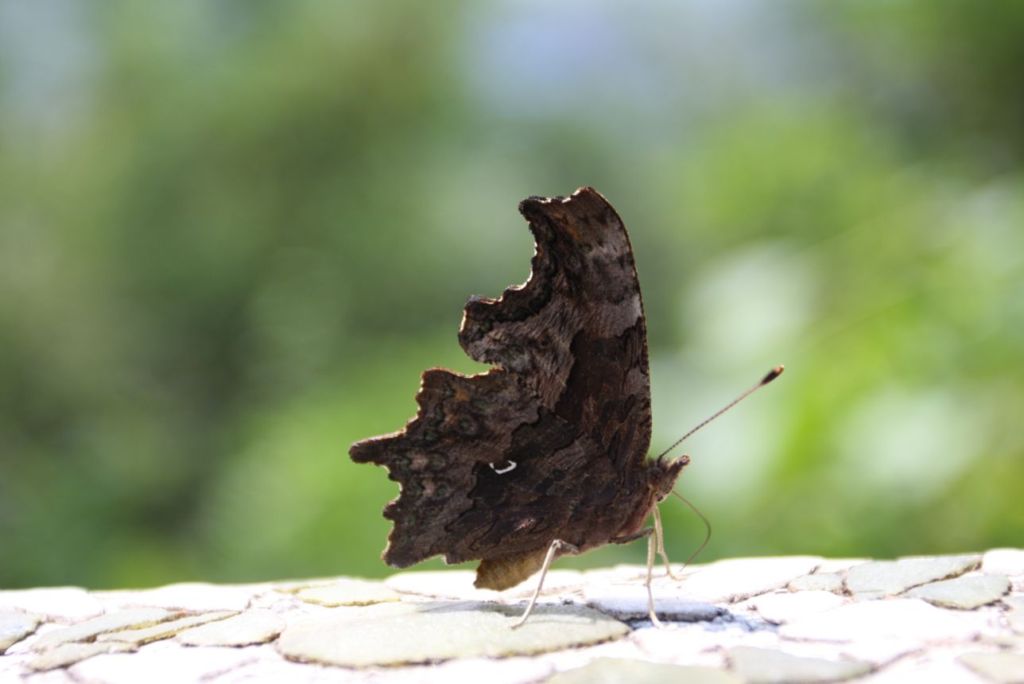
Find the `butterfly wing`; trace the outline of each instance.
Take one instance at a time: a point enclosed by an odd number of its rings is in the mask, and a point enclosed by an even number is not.
[[[567,198],[529,198],[519,205],[537,241],[531,276],[525,284],[508,288],[499,299],[472,298],[466,306],[458,339],[470,357],[495,367],[479,375],[465,376],[442,369],[426,370],[416,399],[420,410],[402,431],[356,443],[349,452],[354,461],[380,463],[401,486],[400,496],[386,506],[384,515],[395,522],[384,557],[389,564],[403,567],[442,553],[448,562],[538,554],[556,537],[585,548],[606,543],[622,529],[624,516],[634,515],[630,501],[646,496],[643,466],[650,439],[651,423],[645,320],[631,247],[623,222],[608,202],[592,188],[582,188]]]

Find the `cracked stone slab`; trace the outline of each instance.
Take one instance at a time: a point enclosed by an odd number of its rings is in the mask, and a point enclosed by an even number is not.
[[[476,589],[473,585],[476,572],[461,570],[440,570],[438,571],[412,571],[398,573],[384,580],[386,586],[401,594],[410,594],[435,598],[448,598],[462,600],[492,600],[499,595],[513,598],[530,597],[536,586],[530,580],[500,593],[492,590]],[[567,570],[552,570],[547,574],[541,596],[560,593],[583,584],[583,574],[577,571]]]
[[[164,622],[148,627],[101,634],[97,638],[97,642],[108,641],[118,641],[132,643],[140,646],[151,642],[169,638],[184,630],[213,621],[225,619],[237,614],[233,611],[216,611],[212,612],[186,616]]]
[[[429,679],[425,677],[404,677],[406,670],[395,670],[377,677],[367,674],[357,673],[349,669],[313,665],[288,661],[277,655],[275,660],[257,660],[253,662],[242,663],[210,680],[213,684],[342,684],[363,683],[367,684],[400,683],[416,684],[427,681],[445,682],[441,677]],[[538,676],[531,679],[523,678],[520,682],[539,681]],[[124,684],[135,684],[133,681]],[[178,684],[172,681],[167,684]]]
[[[785,638],[802,640],[875,642],[879,640],[890,640],[894,645],[910,639],[920,643],[945,639],[972,639],[986,627],[985,617],[978,614],[944,610],[919,599],[898,598],[894,599],[850,603],[822,613],[797,620],[779,627],[779,634]]]
[[[985,680],[973,673],[958,660],[959,656],[969,651],[956,644],[949,644],[916,651],[885,665],[883,668],[864,680],[856,680],[865,684],[932,684],[984,684]]]
[[[895,663],[903,662],[907,659],[923,652],[927,648],[911,635],[906,635],[902,638],[894,637],[873,639],[869,638],[858,641],[836,643],[832,642],[815,642],[819,644],[829,644],[835,647],[835,655],[844,658],[867,661],[872,663],[881,671],[887,671]],[[788,647],[795,644],[816,643],[807,641],[801,642],[787,639],[782,642]],[[880,676],[878,671],[871,678],[871,683],[875,684],[874,679]]]
[[[621,619],[642,619],[648,617],[648,597],[646,588],[638,580],[625,584],[601,583],[585,586],[583,592],[585,602],[591,607]],[[677,595],[666,595],[665,587],[659,587],[660,582],[656,580],[654,584],[654,601],[656,613],[662,619],[680,622],[696,622],[712,620],[728,612],[723,608],[707,602],[692,601]]]
[[[178,684],[185,682],[221,681],[219,677],[258,659],[259,655],[246,649],[228,648],[192,648],[165,641],[141,648],[136,653],[119,653],[97,656],[76,664],[68,670],[76,682],[112,684]],[[279,680],[306,682],[309,678],[304,677],[291,680]]]
[[[7,679],[0,675],[0,681],[4,684],[82,684],[75,681],[70,677],[65,669],[52,669],[54,670],[26,673],[17,679]]]
[[[400,601],[400,595],[382,582],[354,579],[341,579],[328,584],[304,587],[297,590],[294,595],[299,599],[306,602],[329,607],[348,606],[364,606],[378,603]]]
[[[999,575],[973,575],[935,582],[917,587],[905,593],[906,597],[923,599],[936,606],[958,609],[969,610],[996,602],[1010,591],[1010,583],[1007,577]]]
[[[982,559],[981,570],[986,573],[1014,576],[1024,575],[1024,549],[1006,548],[988,550],[984,553]]]
[[[41,620],[38,616],[17,611],[9,610],[0,610],[0,655],[4,654],[9,647],[35,632]]]
[[[59,646],[65,643],[87,641],[91,640],[101,634],[148,627],[152,626],[173,616],[169,611],[158,608],[142,608],[111,613],[81,622],[74,625],[42,634],[32,645],[33,650],[41,651]]]
[[[831,660],[797,656],[779,650],[742,646],[730,648],[726,653],[726,658],[732,670],[750,684],[807,684],[821,682],[838,682],[866,675],[875,668],[871,663],[854,660]]]
[[[682,681],[691,684],[743,684],[744,680],[724,670],[709,667],[666,664],[639,660],[600,658],[582,667],[558,673],[546,680],[544,684],[598,684],[624,682],[635,684],[677,684]]]
[[[875,597],[894,596],[914,587],[936,581],[956,577],[977,568],[981,562],[981,555],[961,555],[959,556],[947,556],[904,558],[892,561],[874,561],[854,566],[847,571],[845,583],[848,592],[870,598]]]
[[[1002,652],[988,652],[970,653],[959,656],[958,661],[972,671],[989,681],[1001,684],[1019,684],[1024,681],[1024,653]]]
[[[178,583],[150,589],[123,591],[96,592],[94,595],[106,605],[114,608],[137,607],[156,607],[179,611],[196,612],[223,610],[244,610],[252,598],[261,588],[257,585],[217,585],[197,582],[193,583]]]
[[[831,559],[827,558],[822,560],[815,573],[842,573],[854,566],[863,564],[872,560],[865,558],[847,558]]]
[[[782,624],[838,607],[847,601],[843,597],[828,591],[806,591],[802,592],[779,592],[760,595],[749,600],[750,604],[762,618],[774,624]]]
[[[249,609],[266,609],[281,614],[301,612],[314,612],[322,608],[314,604],[302,601],[290,593],[275,590],[258,595],[250,602]]]
[[[212,622],[180,632],[176,638],[181,643],[192,646],[212,646],[237,647],[263,643],[273,640],[283,631],[286,625],[285,619],[273,611],[262,609],[255,609],[230,617]]]
[[[745,643],[752,638],[760,645],[774,645],[779,641],[775,634],[763,632],[753,633],[734,622],[724,622],[709,630],[709,623],[667,624],[665,628],[641,627],[634,630],[630,635],[628,641],[636,645],[645,658],[656,660],[668,657],[677,664],[721,666],[723,661],[718,653],[725,647]]]
[[[842,593],[844,589],[844,579],[842,574],[838,572],[819,573],[821,572],[799,577],[790,582],[787,586],[789,590],[794,592],[803,591],[827,591],[835,593]]]
[[[1012,631],[1018,634],[1024,634],[1024,596],[1011,596],[1003,599],[1003,603],[1007,605],[1006,619],[1008,625]]]
[[[407,603],[380,604],[363,608],[333,609],[330,613],[298,620],[288,626],[277,642],[278,651],[291,660],[349,667],[392,666],[473,657],[501,657],[542,653],[602,642],[624,636],[629,630],[626,625],[608,616],[584,607],[539,605],[530,620],[520,629],[511,629],[523,607],[477,602],[423,604]]]
[[[84,589],[76,587],[55,587],[53,588],[38,588],[19,590],[0,590],[0,609],[12,609],[35,614],[51,619],[74,621],[94,617],[103,613],[104,609],[101,602]]]
[[[19,670],[19,674],[6,673],[0,668],[0,683],[5,684],[81,684],[73,681],[64,669],[58,669],[37,672],[29,670]]]
[[[400,671],[404,676],[389,677],[387,684],[422,684],[426,682],[474,683],[483,682],[487,684],[534,684],[544,681],[557,670],[550,660],[533,657],[512,657],[499,659],[485,658],[469,658],[411,667]],[[382,684],[371,674],[367,673],[370,677],[370,684]],[[344,670],[351,678],[353,670]]]
[[[104,654],[121,652],[134,651],[136,647],[132,644],[121,642],[110,641],[106,642],[72,643],[63,643],[40,654],[28,662],[28,668],[37,671],[45,671],[65,667],[89,658]]]
[[[691,600],[716,603],[737,601],[784,587],[796,578],[811,573],[822,561],[821,557],[805,556],[793,556],[722,560],[708,565],[675,583],[674,591],[680,595]]]

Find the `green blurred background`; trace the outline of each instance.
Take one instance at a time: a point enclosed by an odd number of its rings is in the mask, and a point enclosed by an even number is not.
[[[455,339],[465,299],[525,280],[533,244],[515,205],[527,195],[558,195],[590,183],[612,200],[630,227],[648,313],[657,451],[777,363],[787,363],[785,378],[687,444],[693,462],[678,487],[715,523],[715,537],[702,559],[755,554],[899,555],[1022,545],[1024,522],[1024,3],[968,2],[455,2],[2,2],[0,6],[0,587],[63,584],[114,587],[197,579],[233,581],[336,574],[385,575],[379,556],[389,527],[379,510],[397,491],[381,469],[348,461],[351,441],[400,428],[412,414],[420,370],[437,364],[472,372]],[[699,543],[702,525],[680,504],[664,506],[670,554],[680,561]],[[642,559],[643,546],[602,548],[562,567]]]

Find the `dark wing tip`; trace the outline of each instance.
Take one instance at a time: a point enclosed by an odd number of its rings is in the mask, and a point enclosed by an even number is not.
[[[531,196],[521,201],[519,205],[519,211],[528,221],[539,215],[547,215],[550,208],[555,206],[578,201],[590,202],[597,201],[605,205],[609,204],[605,198],[591,186],[581,186],[568,196],[555,196],[551,197]]]
[[[348,452],[352,461],[359,463],[377,462],[379,447],[379,443],[382,437],[375,437],[358,441],[351,445]]]

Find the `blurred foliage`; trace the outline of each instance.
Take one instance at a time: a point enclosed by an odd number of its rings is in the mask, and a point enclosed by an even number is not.
[[[351,464],[345,453],[352,440],[400,428],[412,414],[420,370],[437,364],[472,372],[454,337],[467,295],[496,293],[526,277],[532,242],[514,206],[524,196],[562,194],[593,184],[615,204],[631,229],[649,318],[657,451],[780,360],[789,367],[780,383],[694,438],[680,489],[713,520],[717,532],[705,556],[801,553],[886,556],[1018,545],[1024,536],[1024,229],[1024,5],[988,2],[686,3],[377,3],[3,2],[0,14],[0,587],[72,583],[104,588],[196,579],[230,581],[336,574],[385,575],[379,556],[389,527],[378,513],[396,489],[381,469]],[[680,560],[698,543],[701,525],[684,508],[665,506],[670,552]],[[565,566],[640,560],[640,546],[601,549]]]

